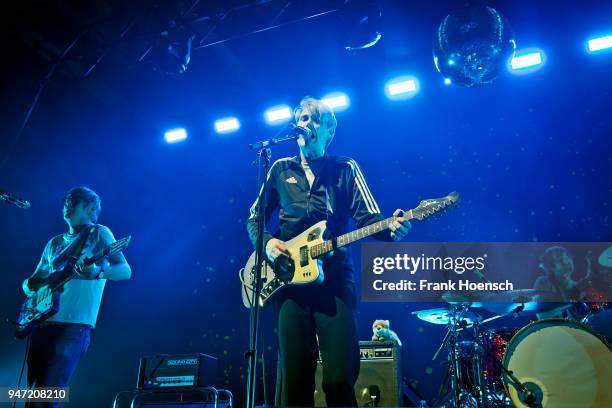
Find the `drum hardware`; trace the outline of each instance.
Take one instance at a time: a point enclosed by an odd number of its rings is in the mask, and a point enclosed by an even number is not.
[[[470,376],[461,365],[463,359],[461,355],[461,349],[462,343],[458,341],[461,330],[465,330],[469,326],[477,329],[480,316],[469,311],[470,303],[455,303],[450,305],[450,309],[435,309],[413,312],[419,319],[435,324],[447,323],[447,330],[441,344],[436,351],[431,361],[436,360],[441,351],[446,347],[449,351],[448,356],[449,370],[454,406],[459,407],[468,404],[479,408],[484,407],[484,396],[481,381],[481,373],[480,362],[478,358],[474,358],[474,364],[470,365],[471,371],[471,377],[474,382],[474,386],[472,392],[462,385],[462,375]],[[474,352],[474,356],[480,353]]]
[[[513,373],[503,367],[500,359],[493,355],[495,349],[484,346],[481,325],[512,314],[519,315],[525,310],[525,303],[513,304],[511,308],[506,309],[506,313],[497,315],[484,319],[469,309],[473,307],[478,307],[485,304],[474,302],[457,302],[450,303],[449,308],[441,308],[416,311],[412,313],[422,320],[434,324],[447,324],[447,329],[440,345],[432,357],[432,361],[436,360],[441,352],[446,348],[448,352],[447,360],[452,396],[453,407],[473,407],[478,408],[510,406],[509,400],[505,394],[500,379],[498,384],[492,382],[491,378],[484,378],[483,359],[491,360],[496,366],[495,372],[503,373],[518,391],[525,403],[529,407],[536,407],[541,404],[542,392],[538,389],[536,384],[523,384],[515,377]],[[461,332],[473,332],[473,337],[471,341],[460,340]]]
[[[495,353],[497,349],[483,345],[483,334],[480,333],[479,324],[476,324],[474,338],[469,342],[474,344],[473,348],[474,352],[472,364],[474,374],[473,378],[475,381],[473,385],[474,391],[478,403],[477,408],[490,406],[489,402],[494,403],[494,406],[510,406],[508,401],[501,387],[495,387],[496,384],[492,382],[487,378],[483,381],[481,373],[486,373],[487,369],[482,370],[482,358],[484,357],[493,364],[498,371],[504,373],[510,383],[517,390],[521,402],[525,403],[527,407],[534,408],[540,407],[543,399],[543,393],[541,389],[537,384],[529,382],[522,383],[515,375],[502,364],[502,360]],[[495,316],[496,319],[503,316]]]
[[[537,384],[530,382],[522,383],[514,374],[503,365],[501,360],[494,354],[496,350],[483,344],[483,337],[479,330],[479,325],[476,323],[474,339],[469,342],[473,344],[473,353],[471,360],[468,358],[468,373],[472,371],[472,391],[467,390],[467,394],[475,394],[476,403],[477,408],[491,406],[490,402],[496,406],[509,406],[505,394],[499,384],[496,389],[495,384],[490,378],[483,379],[482,373],[486,373],[487,370],[482,368],[483,357],[492,362],[497,370],[502,373],[508,378],[508,382],[515,388],[520,399],[527,407],[533,408],[542,407],[543,393],[541,389]],[[456,364],[459,360],[457,358],[453,361],[457,373],[461,373],[460,366]],[[455,374],[455,381],[459,380],[462,385],[466,382]],[[461,407],[458,403],[456,406]]]
[[[511,370],[509,370],[501,363],[499,363],[502,370],[510,380],[511,385],[517,390],[520,401],[524,403],[531,408],[541,408],[543,400],[543,391],[537,384],[530,382],[521,383]]]
[[[612,356],[610,348],[612,309],[604,307],[593,309],[582,319],[542,319],[534,321],[521,328],[500,328],[485,330],[483,325],[500,318],[512,315],[538,318],[540,313],[566,311],[572,317],[570,309],[581,303],[563,303],[541,302],[532,289],[498,293],[480,293],[476,296],[444,294],[442,298],[450,303],[447,308],[430,309],[412,312],[421,320],[434,324],[444,324],[448,327],[443,338],[432,359],[436,360],[444,348],[449,352],[444,364],[448,366],[446,381],[450,380],[443,408],[495,408],[508,407],[527,408],[538,407],[553,408],[559,405],[589,407],[612,406],[612,389],[608,386],[612,373]],[[483,319],[474,311],[477,306],[496,315]],[[441,396],[444,391],[443,385],[440,390]]]

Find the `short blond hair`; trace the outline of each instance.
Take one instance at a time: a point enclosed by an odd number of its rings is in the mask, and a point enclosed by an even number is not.
[[[294,121],[298,122],[300,116],[305,109],[308,109],[313,117],[313,119],[323,124],[330,129],[331,136],[326,143],[326,148],[328,147],[334,137],[337,126],[337,120],[333,111],[330,107],[321,101],[310,96],[306,96],[301,100],[299,104],[294,110]]]

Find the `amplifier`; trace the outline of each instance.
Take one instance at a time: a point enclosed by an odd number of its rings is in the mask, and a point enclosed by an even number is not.
[[[363,363],[364,360],[394,360],[399,359],[399,350],[396,344],[392,342],[368,341],[359,341],[360,355],[360,359]]]
[[[361,341],[359,345],[360,349],[360,369],[359,376],[355,385],[355,392],[358,406],[368,406],[395,407],[402,406],[402,383],[400,353],[399,347],[394,342]],[[324,393],[322,389],[322,367],[320,359],[317,364],[315,384],[315,406],[326,406]]]
[[[217,359],[211,356],[199,353],[192,354],[170,355],[159,355],[152,357],[145,357],[141,358],[137,385],[137,389],[156,389],[174,387],[204,387],[213,385],[216,375]]]

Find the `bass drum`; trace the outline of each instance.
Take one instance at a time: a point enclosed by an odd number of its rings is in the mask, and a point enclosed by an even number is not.
[[[533,392],[543,408],[589,408],[612,408],[612,352],[599,335],[583,324],[563,319],[544,319],[530,324],[519,331],[509,342],[503,362],[505,368],[513,372],[517,379]],[[517,391],[505,373],[503,379],[507,391],[515,407],[528,408],[523,395]]]

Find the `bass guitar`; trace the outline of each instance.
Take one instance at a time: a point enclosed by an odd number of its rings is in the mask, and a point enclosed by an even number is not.
[[[72,257],[63,268],[53,273],[52,283],[41,287],[26,298],[22,305],[16,322],[15,337],[21,339],[26,337],[39,325],[54,315],[59,311],[60,303],[60,296],[66,283],[74,278],[78,276],[77,271],[80,267],[86,267],[111,256],[127,248],[131,240],[131,236],[127,236],[109,245],[94,255],[85,259],[79,263]]]

